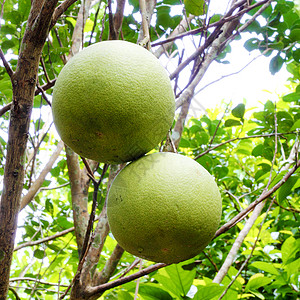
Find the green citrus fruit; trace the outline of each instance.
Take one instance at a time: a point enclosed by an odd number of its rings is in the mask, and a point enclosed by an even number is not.
[[[175,105],[173,90],[167,73],[156,57],[145,49],[135,44],[123,41],[105,41],[89,46],[74,56],[61,71],[57,79],[54,89],[52,107],[54,123],[59,134],[64,142],[71,148],[80,155],[100,162],[117,163],[133,160],[153,149],[166,135],[171,126],[174,117]]]
[[[134,255],[154,262],[177,263],[193,257],[200,253],[208,244],[214,235],[219,225],[222,207],[222,202],[218,188],[212,176],[199,164],[191,158],[174,153],[162,152],[145,156],[127,165],[116,177],[111,186],[108,196],[107,209],[108,219],[111,231],[118,243],[127,251]]]

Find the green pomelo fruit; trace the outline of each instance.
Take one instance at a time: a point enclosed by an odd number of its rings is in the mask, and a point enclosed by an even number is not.
[[[80,155],[100,162],[117,163],[134,160],[154,148],[163,140],[171,126],[174,117],[175,105],[173,90],[167,73],[156,57],[145,49],[135,44],[123,41],[106,41],[89,46],[74,56],[61,71],[57,79],[54,89],[52,107],[54,123],[61,138],[67,145]]]
[[[134,255],[154,262],[177,263],[196,256],[206,247],[213,237],[219,225],[222,209],[222,200],[216,183],[211,175],[199,164],[189,157],[172,153],[162,152],[145,156],[127,165],[116,177],[111,186],[108,196],[107,209],[108,219],[111,231],[116,240],[125,250]]]

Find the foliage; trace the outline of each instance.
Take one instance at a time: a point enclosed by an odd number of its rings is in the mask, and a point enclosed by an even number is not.
[[[245,29],[252,35],[243,45],[249,51],[259,50],[266,56],[271,56],[270,71],[273,75],[285,65],[290,74],[290,94],[278,96],[277,102],[268,101],[261,107],[249,107],[246,101],[234,106],[221,103],[216,107],[186,120],[177,152],[193,158],[207,169],[215,178],[222,194],[223,202],[222,226],[226,224],[235,216],[261,196],[266,188],[271,189],[281,182],[285,183],[266,199],[266,205],[243,241],[235,258],[221,283],[213,281],[228,254],[250,217],[251,213],[231,228],[215,238],[203,252],[189,261],[159,269],[145,276],[105,291],[101,299],[134,299],[137,290],[140,299],[219,299],[224,292],[223,299],[296,299],[299,293],[300,243],[299,235],[300,177],[297,169],[285,182],[284,177],[298,162],[300,115],[300,81],[299,15],[292,1],[276,0],[255,20]],[[65,292],[75,276],[80,258],[74,227],[74,197],[70,183],[70,164],[67,160],[68,149],[61,153],[31,201],[20,213],[15,252],[12,260],[9,299],[16,299],[16,293],[20,299],[56,299]],[[38,71],[38,87],[45,87],[42,94],[37,90],[34,100],[26,155],[23,197],[29,192],[57,147],[59,139],[53,128],[50,106],[53,83],[67,60],[73,43],[72,39],[79,14],[80,5],[76,3],[67,9],[52,29],[44,46]],[[2,2],[3,12],[0,34],[1,48],[11,68],[16,71],[21,45],[32,1],[7,0]],[[181,21],[184,4],[198,1],[180,1],[158,0],[150,28],[150,38],[153,44],[167,38]],[[82,34],[84,47],[101,40],[108,40],[110,25],[108,3],[104,1],[96,1],[92,6]],[[139,37],[141,23],[138,0],[128,0],[122,25],[122,38],[135,43]],[[131,275],[153,264],[147,261],[137,261],[135,257],[125,252],[112,274],[111,281],[125,274]],[[9,114],[1,109],[0,130],[0,175],[4,176],[4,167],[6,162]],[[5,67],[0,66],[0,103],[3,108],[8,107],[13,99],[11,79]],[[97,219],[93,227],[94,231],[101,220],[101,214],[112,174],[117,166],[111,166],[110,174],[106,172],[96,195],[99,204],[96,210]],[[95,270],[100,273],[116,250],[116,241],[108,234]],[[186,12],[198,14],[191,22],[189,30],[197,30],[206,21],[213,23],[221,19],[223,15],[217,14],[208,17],[186,6]],[[186,58],[179,47],[180,43],[174,43],[168,52],[173,58],[173,62],[179,64]],[[91,183],[83,192],[90,213],[96,192]],[[205,33],[197,32],[193,35],[201,42],[214,34],[214,27],[210,27]],[[260,6],[245,13],[239,26],[246,24],[259,10]],[[230,49],[229,45],[220,52],[216,60],[221,63]],[[96,166],[94,176],[97,180],[102,176],[105,165]],[[58,237],[40,242],[44,239],[60,233]],[[80,168],[84,170],[84,162],[79,159]],[[179,72],[177,81],[185,77]],[[183,93],[177,90],[179,96]]]

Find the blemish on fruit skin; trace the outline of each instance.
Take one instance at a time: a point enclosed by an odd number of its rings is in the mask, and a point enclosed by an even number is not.
[[[139,247],[138,250],[139,253],[143,252],[145,250],[141,247]]]

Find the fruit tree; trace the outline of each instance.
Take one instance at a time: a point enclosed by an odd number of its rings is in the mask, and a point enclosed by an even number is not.
[[[80,0],[1,0],[0,7],[0,171],[1,178],[0,223],[0,299],[69,299],[73,300],[112,299],[298,299],[300,258],[299,219],[300,179],[299,175],[300,81],[300,6],[298,0]],[[270,98],[250,103],[250,92],[256,89],[257,77],[266,71],[276,77],[283,69],[289,73],[284,92],[268,91]],[[224,96],[229,88],[233,91],[240,89],[240,79],[257,59],[262,62],[254,74],[243,82],[244,94],[234,101]],[[236,59],[231,53],[246,51],[249,55],[235,68]],[[229,72],[220,73],[226,65]]]

